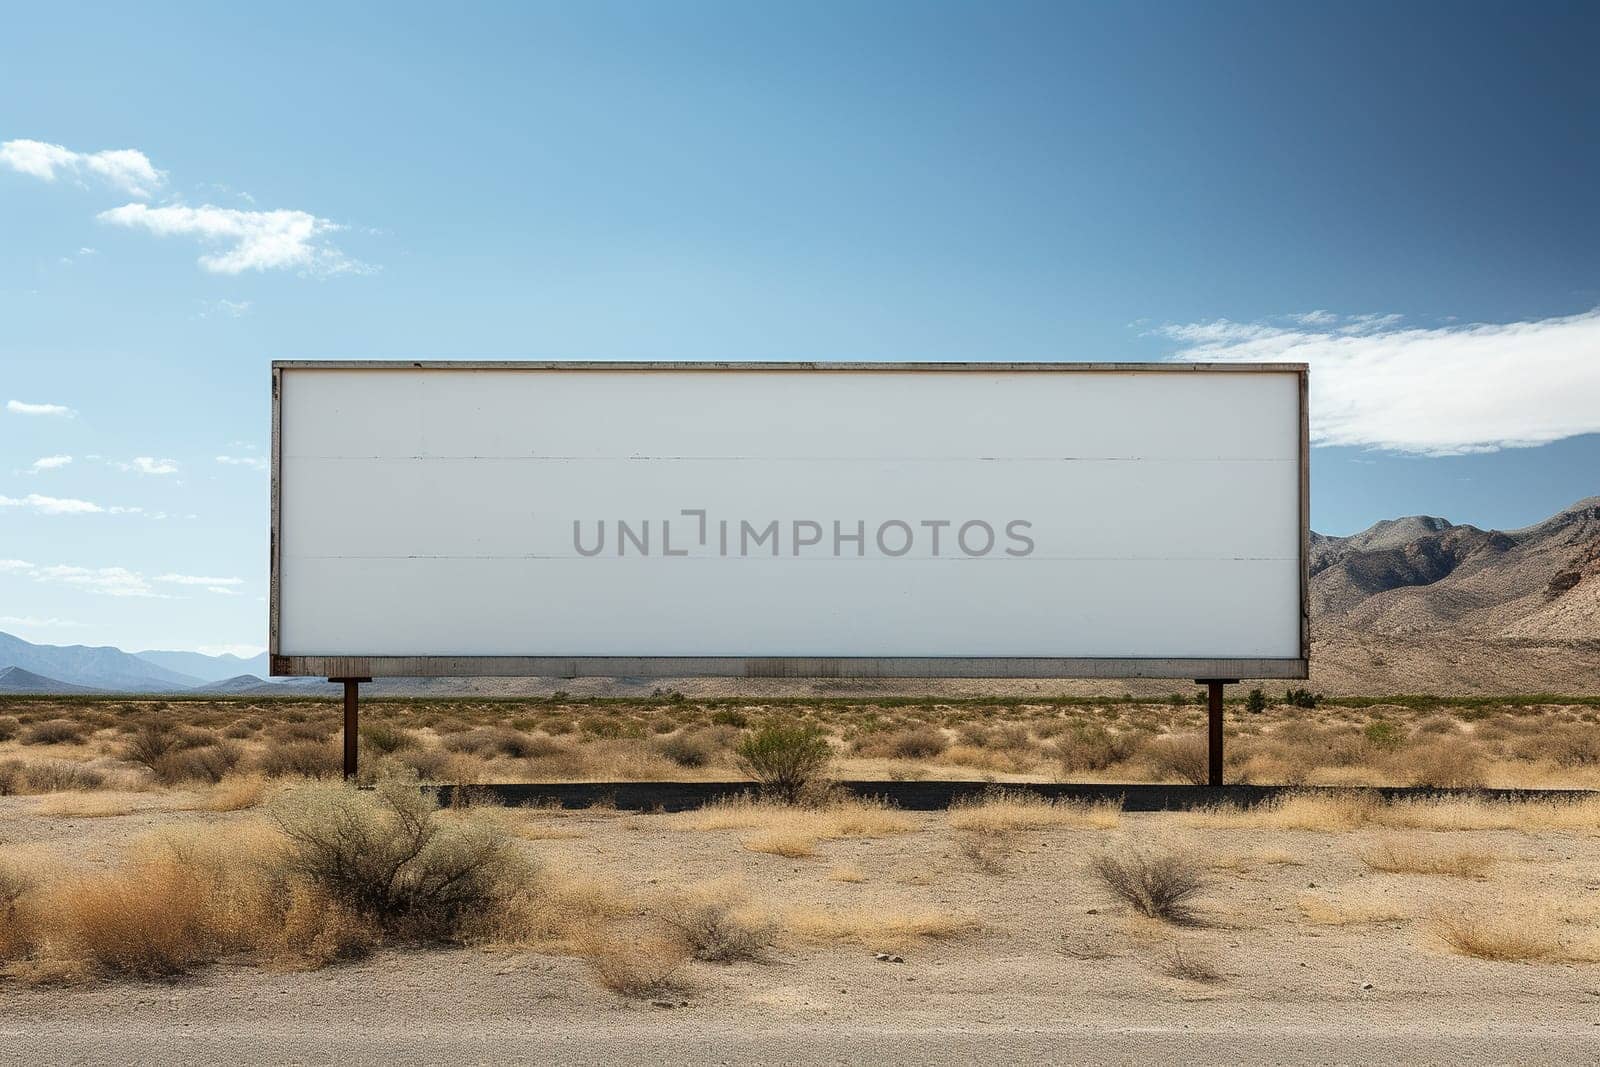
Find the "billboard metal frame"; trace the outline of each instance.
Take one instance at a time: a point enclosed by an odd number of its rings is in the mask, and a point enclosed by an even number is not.
[[[1308,365],[1283,363],[734,362],[281,360],[272,362],[271,516],[269,634],[270,673],[275,676],[316,676],[330,678],[508,676],[573,678],[586,676],[656,678],[694,676],[774,678],[1075,678],[1305,679],[1308,675],[1310,648],[1309,595],[1309,454]],[[279,650],[281,547],[281,388],[283,372],[316,370],[439,371],[501,370],[545,372],[730,372],[967,373],[1292,374],[1298,378],[1299,449],[1300,653],[1297,658],[913,657],[578,656],[545,654],[476,656],[282,655]]]

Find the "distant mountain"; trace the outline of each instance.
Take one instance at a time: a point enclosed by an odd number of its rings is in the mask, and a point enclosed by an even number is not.
[[[13,666],[0,668],[0,694],[48,694],[55,695],[100,693],[104,691],[89,687],[70,684]]]
[[[1312,684],[1331,691],[1369,693],[1600,692],[1600,497],[1590,497],[1533,526],[1509,531],[1486,530],[1425,516],[1385,521],[1349,538],[1314,535],[1311,554]]]
[[[1489,531],[1424,516],[1380,522],[1362,533],[1343,538],[1314,535],[1311,564],[1312,619],[1324,627],[1346,627],[1395,636],[1427,634],[1502,639],[1600,640],[1600,497],[1590,497],[1535,525],[1514,531]]]
[[[0,631],[0,667],[14,667],[68,684],[121,692],[167,692],[188,689],[200,684],[203,679],[166,668],[113,647],[36,645]]]
[[[270,668],[268,656],[265,652],[250,658],[242,658],[233,654],[210,655],[188,651],[141,651],[134,655],[165,669],[193,677],[205,682],[222,681],[244,675],[256,675],[259,681],[266,677]]]

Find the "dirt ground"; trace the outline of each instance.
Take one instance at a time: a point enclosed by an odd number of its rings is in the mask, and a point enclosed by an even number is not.
[[[759,850],[787,825],[783,816],[712,830],[692,815],[511,810],[493,813],[543,867],[609,884],[648,910],[673,894],[713,885],[780,919],[781,934],[761,960],[724,964],[690,961],[673,977],[673,992],[628,997],[602,989],[583,957],[514,947],[381,950],[365,959],[298,974],[228,959],[174,982],[100,981],[61,987],[0,983],[0,1060],[10,1063],[124,1062],[427,1063],[439,1061],[957,1063],[980,1057],[1037,1062],[1586,1062],[1600,1060],[1600,966],[1599,959],[1600,820],[1584,817],[1552,830],[1512,816],[1509,829],[1420,829],[1382,818],[1351,828],[1289,829],[1243,815],[1123,814],[1021,830],[992,819],[963,830],[958,813],[896,814],[900,830],[867,837],[816,838],[794,858]],[[196,795],[180,791],[119,794],[102,817],[45,814],[53,797],[0,797],[0,849],[91,871],[115,866],[132,843],[155,832],[207,827],[241,831],[263,819],[258,809],[227,813],[188,810]],[[1091,858],[1143,851],[1195,857],[1206,879],[1192,926],[1138,917],[1093,876]],[[1472,915],[1548,939],[1553,948],[1534,963],[1468,958],[1444,943],[1438,920]],[[1372,856],[1444,856],[1455,874],[1383,873]],[[937,937],[894,932],[884,919],[943,916]],[[830,916],[859,933],[813,936]],[[1496,819],[1431,817],[1424,825],[1479,825]]]

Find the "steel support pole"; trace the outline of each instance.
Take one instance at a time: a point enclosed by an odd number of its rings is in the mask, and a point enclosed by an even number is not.
[[[346,780],[354,779],[358,773],[359,705],[359,684],[371,678],[329,678],[330,682],[343,684],[343,775]]]
[[[1224,749],[1223,712],[1224,707],[1223,694],[1223,682],[1211,681],[1208,688],[1209,746],[1209,763],[1208,784],[1214,787],[1223,785]]]
[[[1215,787],[1224,785],[1224,685],[1236,683],[1238,679],[1197,679],[1197,684],[1207,685],[1208,714],[1208,785]]]

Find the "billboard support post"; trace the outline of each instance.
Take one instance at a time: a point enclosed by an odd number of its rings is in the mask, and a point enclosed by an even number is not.
[[[343,777],[347,780],[355,779],[358,769],[358,745],[359,683],[372,681],[366,677],[329,678],[329,683],[343,683]]]
[[[1208,785],[1214,787],[1224,785],[1224,754],[1223,713],[1224,709],[1223,688],[1226,684],[1236,684],[1239,679],[1197,679],[1197,684],[1207,685],[1208,692]]]

